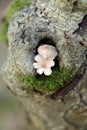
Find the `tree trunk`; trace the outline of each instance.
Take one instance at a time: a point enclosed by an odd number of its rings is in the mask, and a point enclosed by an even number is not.
[[[10,23],[8,31],[9,47],[8,53],[9,52],[7,61],[3,70],[3,76],[5,81],[9,87],[12,92],[16,94],[23,105],[28,114],[27,115],[32,121],[35,127],[35,130],[87,130],[87,94],[86,96],[87,88],[86,76],[87,66],[87,57],[86,52],[87,44],[86,46],[87,35],[86,31],[87,27],[87,4],[86,0],[36,0],[29,6],[27,6],[22,10],[16,13],[13,17]],[[35,89],[31,91],[27,91],[27,87],[25,83],[20,81],[21,74],[25,76],[32,76],[30,75],[36,76],[35,70],[33,67],[34,57],[36,53],[36,48],[43,40],[45,41],[53,42],[57,50],[58,54],[57,60],[58,62],[57,67],[61,68],[64,67],[75,71],[75,74],[71,80],[65,84],[63,88],[61,88],[55,92],[51,92],[45,93]]]

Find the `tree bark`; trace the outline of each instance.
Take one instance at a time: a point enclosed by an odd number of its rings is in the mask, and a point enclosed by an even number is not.
[[[86,74],[87,60],[86,50],[87,46],[86,40],[87,35],[86,31],[87,27],[87,4],[86,0],[48,0],[35,0],[30,7],[26,7],[14,15],[10,23],[8,31],[9,47],[9,52],[7,61],[3,71],[3,76],[5,81],[9,87],[12,92],[16,94],[23,105],[28,114],[27,115],[32,121],[35,127],[35,130],[87,130],[87,101],[86,103],[87,97],[86,93],[87,91],[87,84],[86,80],[87,80]],[[25,75],[36,74],[32,64],[34,63],[35,50],[38,44],[41,40],[46,38],[47,40],[52,39],[59,53],[58,57],[60,68],[64,66],[68,68],[76,71],[76,73],[72,80],[63,88],[59,90],[55,93],[46,95],[38,92],[39,91],[29,91],[27,94],[26,90],[23,90],[23,85],[20,81],[18,75],[20,72]]]

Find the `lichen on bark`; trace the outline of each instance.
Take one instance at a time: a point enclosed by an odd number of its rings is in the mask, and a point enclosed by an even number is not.
[[[87,2],[84,0],[44,0],[35,0],[31,6],[27,6],[22,10],[16,13],[13,17],[10,23],[8,30],[9,48],[9,52],[7,61],[3,71],[4,79],[11,90],[16,94],[17,94],[19,99],[22,103],[36,127],[37,130],[72,130],[76,129],[82,130],[87,129],[87,120],[83,114],[87,115],[87,98],[86,94],[87,88],[87,79],[86,75],[87,67],[87,57],[86,50],[87,46],[86,39],[87,34],[86,32],[87,16],[86,18],[87,12]],[[19,75],[20,73],[26,77],[31,75],[35,76],[35,69],[33,68],[34,58],[36,54],[36,49],[44,40],[47,44],[49,41],[53,43],[58,53],[57,59],[58,63],[56,66],[61,70],[62,67],[72,70],[77,72],[71,82],[64,88],[50,96],[44,94],[42,95],[36,91],[36,94],[32,91],[28,91],[27,95],[23,88],[23,83],[21,83]],[[83,120],[81,124],[77,121],[73,121],[73,119],[78,119],[78,114]],[[53,100],[53,98],[56,99],[57,96],[57,99],[62,99],[63,102],[60,100]],[[53,77],[56,78],[56,75]],[[81,111],[80,113],[79,115],[79,111]]]
[[[73,33],[78,27],[78,25],[81,21],[86,12],[79,9],[79,11],[72,11],[74,1],[56,1],[52,0],[48,1],[44,1],[36,0],[31,6],[27,6],[22,10],[16,13],[13,17],[11,21],[8,29],[9,49],[9,54],[7,64],[5,68],[4,67],[5,80],[13,86],[18,86],[16,87],[20,88],[20,81],[18,80],[17,73],[21,72],[25,75],[27,76],[28,75],[35,74],[35,70],[33,67],[35,52],[37,47],[39,43],[42,39],[49,39],[47,40],[52,39],[56,48],[58,52],[58,56],[59,66],[60,68],[64,67],[76,71],[82,63],[85,57],[85,49],[78,43],[81,41],[85,42],[84,41],[81,36],[77,36],[77,34],[73,34]],[[67,4],[68,8],[65,8]],[[78,1],[78,5],[79,7],[79,3]]]

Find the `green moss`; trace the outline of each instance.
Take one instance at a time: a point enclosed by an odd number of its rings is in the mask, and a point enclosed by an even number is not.
[[[2,26],[1,33],[1,39],[4,43],[8,44],[7,33],[8,27],[8,23],[9,22],[5,21]]]
[[[11,7],[9,11],[5,22],[3,23],[1,31],[1,39],[4,43],[8,44],[7,34],[9,22],[11,19],[14,13],[22,9],[24,6],[29,5],[30,5],[30,4],[29,0],[15,0]]]
[[[67,69],[65,68],[63,68],[59,71],[56,67],[55,71],[54,69],[52,75],[48,76],[43,75],[31,76],[20,75],[20,76],[19,78],[25,89],[28,91],[35,89],[42,92],[48,92],[46,93],[50,92],[54,92],[58,90],[62,87],[69,81],[70,81],[70,79],[74,76],[75,72]]]
[[[22,9],[24,6],[29,5],[30,5],[30,4],[29,0],[15,0],[15,1],[12,5],[8,13],[7,17],[8,21],[10,20],[14,13]]]

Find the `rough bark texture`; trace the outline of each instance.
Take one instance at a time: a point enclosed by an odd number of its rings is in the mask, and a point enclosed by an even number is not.
[[[19,98],[19,99],[23,104],[28,113],[28,115],[33,122],[36,127],[36,130],[86,130],[87,128],[87,102],[86,104],[87,98],[87,89],[86,87],[82,87],[85,85],[87,85],[87,84],[84,84],[82,85],[75,90],[72,91],[68,93],[66,97],[65,96],[64,101],[63,103],[60,99],[54,100],[49,97],[42,96],[37,94],[30,94],[29,97],[24,98],[22,97]],[[81,95],[82,93],[83,98],[82,100]],[[86,77],[85,82],[87,79]]]
[[[87,24],[87,4],[86,0],[49,0],[37,0],[30,6],[25,8],[14,15],[10,23],[8,31],[9,46],[9,50],[8,59],[3,72],[5,81],[9,87],[14,93],[18,95],[19,100],[21,101],[33,122],[38,130],[75,130],[73,129],[82,130],[87,130],[87,106],[86,99],[87,101],[86,90],[87,92],[86,83],[86,73],[84,73],[86,66],[84,59],[86,62],[86,49],[87,45],[86,40],[87,40],[86,36],[87,36],[86,30]],[[80,84],[77,82],[74,86],[75,89],[67,94],[68,90],[65,94],[63,91],[63,95],[60,95],[60,97],[66,95],[64,103],[60,99],[55,100],[47,96],[32,92],[26,93],[27,92],[21,89],[22,85],[19,80],[18,73],[22,72],[20,73],[27,75],[35,74],[35,71],[32,65],[34,61],[35,52],[39,42],[44,39],[51,39],[53,42],[58,52],[58,57],[60,68],[64,66],[70,69],[78,70],[82,63],[84,62],[85,66],[81,68],[83,70],[79,72],[81,79]],[[76,80],[79,80],[78,76]],[[72,87],[70,90],[74,89]],[[82,119],[82,121],[79,120]]]

